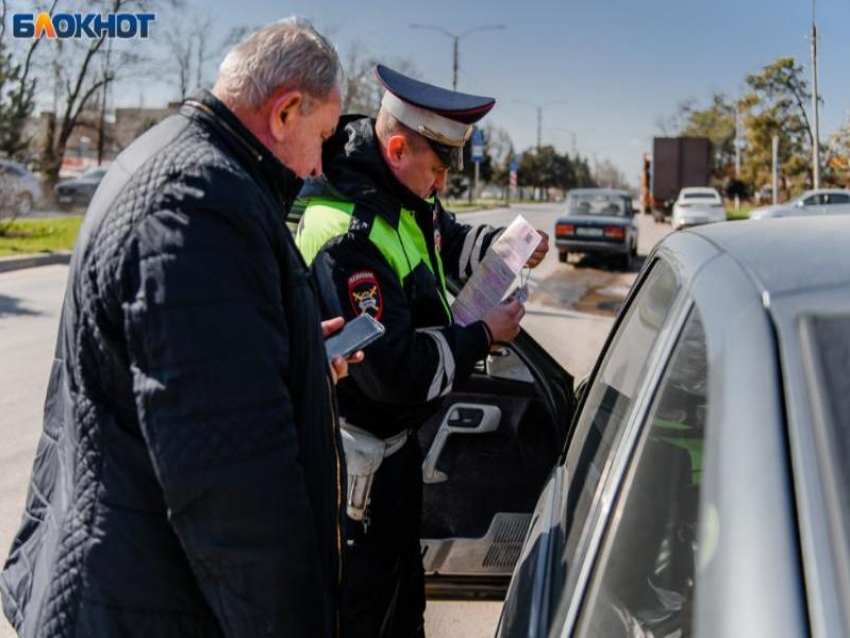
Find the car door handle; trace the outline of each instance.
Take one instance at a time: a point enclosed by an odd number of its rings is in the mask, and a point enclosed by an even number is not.
[[[437,464],[448,439],[451,434],[483,434],[495,432],[498,428],[501,418],[501,410],[498,406],[466,403],[458,403],[452,405],[447,411],[423,463],[423,483],[428,484],[438,484],[448,480],[448,476],[443,472],[437,470]]]

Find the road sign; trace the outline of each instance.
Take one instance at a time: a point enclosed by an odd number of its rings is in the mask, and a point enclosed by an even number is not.
[[[471,137],[471,157],[473,162],[480,163],[484,161],[484,133],[482,129],[477,128],[473,130]]]
[[[517,171],[519,164],[521,160],[522,154],[518,152],[517,154],[516,152],[513,159],[510,163],[509,167],[511,171]]]

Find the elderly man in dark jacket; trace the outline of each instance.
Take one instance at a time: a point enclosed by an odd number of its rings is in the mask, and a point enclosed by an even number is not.
[[[198,92],[174,115],[141,137],[115,160],[90,206],[73,256],[40,439],[22,523],[0,579],[4,612],[22,636],[290,636],[320,637],[334,635],[341,552],[340,508],[343,479],[332,379],[347,372],[340,358],[328,369],[322,336],[343,323],[322,326],[312,281],[283,220],[304,176],[321,172],[320,145],[332,134],[339,116],[339,59],[330,44],[307,23],[289,19],[255,33],[227,55],[212,93]]]

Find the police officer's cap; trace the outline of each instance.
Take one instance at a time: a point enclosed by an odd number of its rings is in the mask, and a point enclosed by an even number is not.
[[[398,120],[427,139],[434,151],[446,165],[458,170],[463,169],[463,148],[472,133],[473,125],[486,115],[495,106],[495,99],[452,91],[413,79],[382,65],[376,65],[376,75],[386,89],[381,107]]]

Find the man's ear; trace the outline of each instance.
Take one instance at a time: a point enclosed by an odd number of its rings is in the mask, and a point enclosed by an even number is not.
[[[388,140],[386,145],[388,158],[394,164],[400,162],[405,153],[408,151],[406,139],[401,135],[392,135]]]
[[[283,141],[286,135],[293,125],[293,121],[300,117],[301,113],[301,107],[303,100],[303,94],[297,90],[292,90],[279,95],[275,100],[269,114],[269,130],[273,138],[279,142]]]

